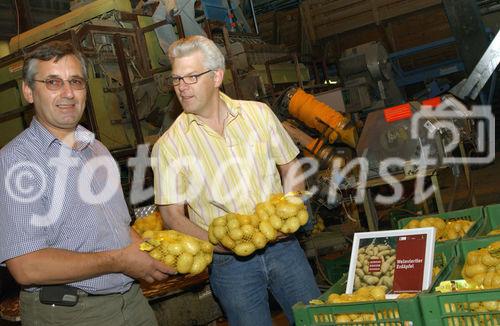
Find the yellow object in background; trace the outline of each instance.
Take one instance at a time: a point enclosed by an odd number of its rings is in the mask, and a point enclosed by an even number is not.
[[[132,226],[132,227],[139,235],[143,235],[144,232],[149,231],[159,231],[164,229],[163,222],[162,218],[159,212],[156,211],[151,214],[148,215],[141,218],[136,219],[136,220]]]
[[[0,41],[0,58],[1,58],[10,54],[10,50],[9,45],[7,41]]]
[[[488,236],[495,235],[500,235],[500,229],[496,229],[491,231],[487,234]]]
[[[472,287],[477,288],[491,289],[500,288],[500,240],[491,244],[486,248],[470,251],[467,255],[465,263],[462,270],[462,275],[464,278]]]
[[[422,219],[414,219],[409,222],[404,228],[405,229],[422,228],[427,227],[432,227],[436,228],[436,241],[444,241],[451,240],[463,237],[467,233],[470,228],[475,222],[463,219],[456,219],[448,221],[442,219],[438,217],[427,217]]]

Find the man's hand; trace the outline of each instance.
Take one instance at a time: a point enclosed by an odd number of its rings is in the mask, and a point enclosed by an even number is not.
[[[220,244],[219,244],[215,246],[214,247],[214,252],[221,253],[225,253],[225,254],[229,253],[233,253],[234,252],[229,249]]]
[[[119,255],[118,255],[120,271],[121,272],[133,278],[145,280],[146,282],[151,283],[155,281],[162,281],[166,279],[171,275],[176,274],[175,269],[160,262],[139,249],[140,240],[132,238],[132,243],[127,247],[121,250]]]

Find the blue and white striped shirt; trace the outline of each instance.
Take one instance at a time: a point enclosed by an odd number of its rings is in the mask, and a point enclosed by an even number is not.
[[[94,134],[81,126],[77,127],[75,134],[76,146],[73,150],[56,138],[34,118],[30,126],[0,150],[0,262],[45,248],[56,248],[79,252],[97,252],[121,248],[131,244],[129,229],[130,217],[120,184],[119,172],[115,162],[103,144],[94,139]],[[124,274],[112,273],[69,284],[94,294],[121,293],[127,291],[134,280]]]

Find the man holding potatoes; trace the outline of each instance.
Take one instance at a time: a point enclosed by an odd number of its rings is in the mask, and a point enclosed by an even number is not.
[[[204,240],[208,240],[208,226],[216,218],[226,214],[225,210],[241,214],[252,214],[257,204],[265,201],[272,194],[300,190],[304,188],[302,171],[296,157],[299,151],[274,114],[267,105],[258,102],[234,100],[219,91],[224,75],[225,64],[223,55],[212,41],[202,36],[192,36],[174,42],[170,47],[168,53],[172,66],[172,75],[169,80],[184,111],[153,147],[152,164],[155,175],[155,201],[167,226],[171,228]],[[293,236],[281,237],[251,255],[240,257],[221,245],[216,247],[210,271],[210,283],[231,325],[272,325],[268,293],[270,292],[282,307],[289,321],[293,324],[292,305],[300,301],[306,302],[320,295],[312,271],[298,242]]]
[[[149,282],[167,279],[175,270],[139,250],[140,237],[130,226],[130,217],[123,193],[120,187],[119,171],[111,155],[101,142],[94,138],[94,134],[78,124],[85,108],[87,89],[87,72],[85,58],[69,43],[53,41],[42,44],[26,55],[23,70],[22,92],[27,102],[34,105],[35,115],[29,127],[0,150],[0,263],[4,263],[16,281],[21,285],[20,308],[23,325],[122,326],[131,325],[157,326],[155,315],[134,279],[143,279]]]

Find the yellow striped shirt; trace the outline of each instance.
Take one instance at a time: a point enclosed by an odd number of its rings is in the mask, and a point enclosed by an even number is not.
[[[195,115],[182,113],[155,144],[152,153],[152,165],[155,176],[154,181],[155,202],[159,205],[179,204],[188,203],[189,219],[206,230],[213,219],[226,213],[212,205],[209,201],[216,201],[223,204],[232,211],[244,214],[252,213],[257,203],[266,200],[271,193],[282,192],[281,179],[276,166],[288,163],[296,157],[299,151],[275,115],[268,106],[261,102],[233,100],[221,92],[220,96],[229,109],[229,116],[225,123],[223,137],[198,119]]]

